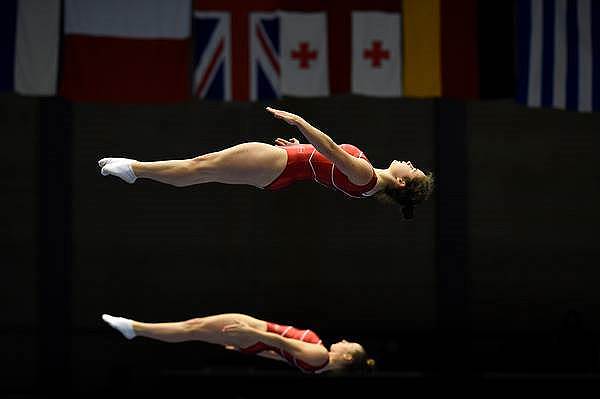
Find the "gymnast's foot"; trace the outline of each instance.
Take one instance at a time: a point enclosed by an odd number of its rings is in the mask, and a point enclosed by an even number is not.
[[[101,174],[104,176],[109,175],[113,175],[119,177],[128,183],[134,183],[137,177],[134,173],[131,164],[137,160],[125,158],[104,158],[100,160],[99,159],[98,164],[101,168]]]
[[[131,339],[136,336],[135,332],[133,328],[133,322],[132,320],[120,317],[116,317],[106,314],[102,315],[103,320],[123,334],[127,339]]]

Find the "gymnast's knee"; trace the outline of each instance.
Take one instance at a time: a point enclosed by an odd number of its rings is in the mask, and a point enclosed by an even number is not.
[[[169,184],[178,187],[184,187],[201,182],[205,182],[211,179],[212,172],[216,166],[214,166],[215,160],[209,155],[203,155],[197,157],[183,160],[178,163],[176,169],[174,169]]]
[[[201,318],[193,318],[195,319],[190,319],[183,322],[183,329],[186,334],[193,335],[200,333],[205,329],[206,325],[206,323],[205,319]]]
[[[189,158],[186,166],[189,168],[189,171],[195,174],[206,174],[215,168],[218,161],[218,155],[213,153],[201,155],[190,159]]]

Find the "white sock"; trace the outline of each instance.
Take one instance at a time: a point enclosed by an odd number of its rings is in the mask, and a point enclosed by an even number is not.
[[[113,175],[119,177],[128,183],[134,183],[137,178],[132,169],[131,164],[137,160],[125,158],[104,158],[98,161],[98,165],[102,168],[100,173],[104,176],[109,175]]]
[[[136,336],[135,332],[133,328],[133,322],[132,320],[120,317],[115,317],[107,314],[103,314],[102,317],[103,320],[123,334],[127,339],[131,339]]]

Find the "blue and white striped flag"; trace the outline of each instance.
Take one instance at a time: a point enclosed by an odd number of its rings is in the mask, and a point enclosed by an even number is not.
[[[600,111],[600,0],[519,0],[517,7],[518,25],[518,85],[517,102],[532,107],[546,107],[584,112]]]

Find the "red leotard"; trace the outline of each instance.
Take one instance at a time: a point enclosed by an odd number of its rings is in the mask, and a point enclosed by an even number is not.
[[[240,348],[240,352],[248,354],[256,354],[263,351],[273,350],[283,358],[290,364],[297,367],[304,372],[308,373],[318,371],[327,365],[329,361],[328,358],[324,364],[316,367],[296,358],[286,351],[268,345],[260,341],[246,348]],[[305,342],[323,345],[321,340],[312,330],[300,330],[294,327],[267,322],[267,331],[273,333],[279,334],[283,337],[294,339]]]
[[[287,151],[288,158],[286,167],[279,177],[264,188],[271,190],[278,190],[288,186],[297,181],[308,180],[313,179],[324,186],[341,191],[349,196],[359,198],[365,198],[364,194],[373,188],[377,181],[377,177],[374,171],[371,180],[366,184],[361,186],[353,184],[333,163],[321,154],[310,144],[299,144],[281,147]],[[343,150],[357,158],[362,158],[369,161],[362,151],[358,148],[349,144],[339,145]]]

